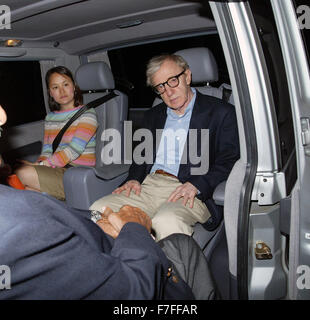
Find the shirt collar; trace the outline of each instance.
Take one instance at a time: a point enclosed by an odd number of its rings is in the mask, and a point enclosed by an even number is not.
[[[193,95],[192,99],[191,100],[185,110],[185,111],[183,115],[178,115],[170,108],[166,108],[168,109],[167,112],[168,116],[174,118],[179,119],[184,117],[188,115],[188,114],[192,112],[196,98],[196,90],[195,88],[191,88]]]

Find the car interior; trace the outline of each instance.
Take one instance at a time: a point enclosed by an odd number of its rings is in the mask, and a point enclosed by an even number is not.
[[[0,96],[0,104],[7,108],[8,118],[0,144],[4,160],[8,163],[21,158],[34,162],[42,149],[44,116],[49,112],[44,78],[47,70],[56,65],[64,65],[72,71],[86,103],[113,92],[117,95],[96,108],[99,125],[96,140],[96,164],[95,168],[77,167],[68,169],[63,177],[67,204],[78,209],[87,209],[97,199],[110,193],[126,179],[130,163],[126,158],[128,145],[127,129],[134,131],[143,126],[142,119],[144,112],[162,101],[146,86],[145,68],[147,61],[153,56],[162,53],[175,53],[183,56],[188,63],[192,72],[192,86],[201,92],[229,102],[235,106],[238,124],[241,157],[235,164],[228,178],[217,187],[209,204],[212,217],[205,225],[195,224],[193,237],[201,248],[209,264],[219,299],[258,298],[271,298],[284,299],[287,295],[286,282],[288,261],[283,260],[282,247],[287,254],[290,238],[283,230],[278,232],[276,240],[270,236],[269,243],[274,253],[275,259],[267,261],[270,267],[282,269],[278,276],[272,274],[262,285],[271,289],[260,291],[261,284],[248,269],[249,263],[258,273],[266,271],[264,261],[255,260],[255,253],[249,249],[260,237],[269,239],[269,230],[279,223],[277,219],[260,229],[262,233],[254,234],[254,219],[265,219],[267,213],[276,215],[280,212],[279,201],[289,198],[296,179],[296,159],[287,83],[283,78],[284,63],[280,50],[279,40],[273,31],[277,23],[271,22],[272,6],[264,0],[262,4],[220,1],[170,0],[145,1],[141,0],[31,0],[27,1],[15,0],[7,3],[10,15],[0,32],[0,84],[4,89]],[[109,148],[105,148],[111,141],[102,134],[108,130],[117,130],[123,149],[117,151],[118,163],[105,164],[109,156]],[[277,190],[269,199],[262,189],[264,179],[270,179]],[[257,295],[248,294],[251,287]],[[240,26],[234,22],[240,17]],[[261,56],[261,64],[255,62]],[[269,293],[277,287],[276,293]]]

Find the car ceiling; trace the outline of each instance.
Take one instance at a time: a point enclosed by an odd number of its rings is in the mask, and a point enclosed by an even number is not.
[[[0,39],[16,38],[24,41],[23,47],[35,43],[39,45],[54,45],[72,54],[77,54],[95,50],[99,48],[109,48],[134,42],[154,39],[166,36],[170,36],[192,32],[215,29],[214,21],[201,15],[201,6],[199,1],[165,0],[148,1],[144,0],[29,0],[7,0],[11,13],[11,29],[0,30]],[[139,25],[123,28],[123,24],[139,21],[143,22]]]

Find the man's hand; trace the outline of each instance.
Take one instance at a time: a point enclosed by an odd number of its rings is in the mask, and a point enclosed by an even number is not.
[[[101,219],[97,221],[97,225],[107,234],[108,234],[115,239],[117,237],[119,233],[111,224],[108,219],[109,214],[113,212],[109,207],[103,207],[102,210],[103,211],[101,215],[102,219]]]
[[[139,208],[130,206],[131,205],[123,205],[119,211],[120,212],[114,212],[110,214],[109,213],[108,219],[111,224],[116,230],[120,231],[125,224],[129,222],[132,222],[137,223],[143,226],[150,232],[151,232],[151,227],[152,223],[150,217],[143,211]]]
[[[129,197],[130,193],[132,190],[134,191],[136,195],[140,195],[141,191],[141,184],[136,180],[130,180],[125,183],[125,184],[120,187],[119,187],[112,192],[112,194],[119,194],[125,190],[126,190],[125,196]]]
[[[189,204],[190,208],[193,208],[194,202],[195,197],[198,192],[198,189],[193,185],[189,182],[187,182],[183,184],[175,189],[175,191],[173,191],[167,201],[170,202],[175,202],[181,198],[183,197],[183,205],[186,206],[186,205],[189,200]]]
[[[151,233],[151,227],[152,223],[150,218],[145,212],[138,208],[127,205],[125,205],[117,212],[112,212],[111,208],[106,207],[102,208],[103,211],[101,220],[97,221],[97,223],[103,231],[111,236],[115,239],[119,234],[121,230],[126,223],[131,222],[138,223],[146,228]]]

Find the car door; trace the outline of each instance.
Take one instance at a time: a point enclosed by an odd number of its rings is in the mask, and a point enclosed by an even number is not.
[[[310,26],[310,7],[303,5],[301,1],[277,1],[273,0],[271,1],[274,12],[285,63],[285,68],[289,85],[289,91],[293,117],[295,135],[297,166],[297,180],[293,190],[291,204],[289,266],[289,298],[294,299],[310,299],[310,204],[309,200],[310,188],[310,88],[309,55],[307,55],[306,40],[302,33],[309,32]],[[303,14],[298,16],[299,13]]]
[[[288,299],[288,278],[292,278],[291,264],[294,260],[293,247],[296,242],[293,238],[300,231],[291,229],[290,217],[296,216],[300,217],[300,213],[309,211],[305,204],[300,202],[300,189],[298,185],[306,179],[304,170],[306,161],[299,156],[302,143],[307,143],[307,120],[302,119],[305,129],[301,128],[300,115],[296,116],[296,107],[305,106],[305,102],[293,102],[292,93],[302,91],[293,82],[301,83],[298,77],[301,70],[305,70],[305,62],[298,72],[294,71],[295,79],[290,79],[288,64],[298,60],[298,64],[302,62],[300,56],[294,57],[288,49],[282,50],[286,40],[290,42],[290,48],[295,46],[286,38],[284,30],[281,38],[279,30],[283,29],[283,21],[279,22],[277,15],[281,15],[290,10],[296,24],[296,12],[289,6],[277,7],[282,1],[241,1],[235,2],[209,1],[222,42],[232,85],[239,128],[241,155],[226,183],[224,213],[229,255],[230,285],[231,297],[239,299]],[[295,44],[299,56],[305,50]],[[291,38],[297,41],[296,30]],[[295,131],[299,127],[300,133]]]

